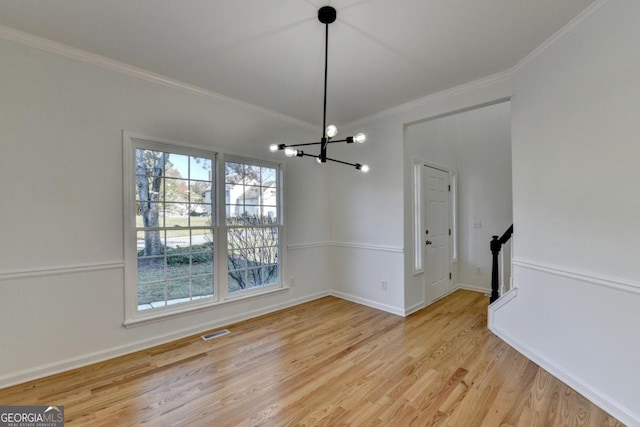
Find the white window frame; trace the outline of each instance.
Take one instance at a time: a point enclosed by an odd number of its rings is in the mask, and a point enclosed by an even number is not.
[[[422,188],[422,171],[424,162],[418,159],[413,159],[412,166],[412,180],[413,198],[412,202],[413,212],[413,223],[414,245],[413,252],[414,256],[413,271],[414,275],[422,274],[424,272],[423,263],[422,242],[423,238],[422,231],[423,227],[422,222],[423,201]]]
[[[451,218],[450,220],[452,233],[451,234],[451,258],[453,263],[458,262],[458,224],[457,217],[458,205],[457,201],[458,189],[458,176],[456,170],[450,170],[449,173],[450,189],[450,200]]]
[[[151,137],[132,132],[123,131],[123,186],[124,270],[124,327],[132,327],[164,319],[169,317],[202,310],[240,299],[266,294],[287,289],[284,285],[284,263],[285,234],[283,200],[283,168],[282,164],[235,156],[226,156],[222,153],[179,142]],[[153,309],[138,310],[136,203],[135,199],[136,195],[135,184],[136,148],[143,148],[188,155],[208,157],[212,158],[212,230],[214,234],[214,296]],[[224,167],[225,161],[235,161],[268,167],[276,168],[277,172],[279,245],[278,252],[279,274],[278,283],[241,292],[234,292],[231,296],[227,291],[227,232],[225,212],[225,174]]]
[[[278,220],[276,226],[278,229],[278,281],[273,284],[228,293],[228,264],[227,260],[228,248],[227,236],[228,230],[226,214],[226,197],[221,197],[219,209],[220,215],[219,231],[221,244],[219,249],[225,253],[224,262],[220,263],[219,272],[223,280],[219,281],[220,285],[219,293],[222,301],[232,301],[284,289],[284,247],[285,235],[283,210],[283,172],[281,164],[246,157],[222,154],[218,159],[219,163],[218,186],[218,194],[226,195],[226,191],[225,166],[227,162],[248,164],[263,167],[273,168],[276,169],[277,208],[276,207]],[[264,227],[274,227],[274,225],[266,225]]]

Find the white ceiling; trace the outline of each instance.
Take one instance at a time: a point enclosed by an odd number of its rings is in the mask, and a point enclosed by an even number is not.
[[[339,11],[337,21],[330,25],[328,102],[328,121],[343,124],[395,106],[511,68],[595,0],[209,0],[0,0],[0,24],[129,64],[187,83],[316,124],[322,123],[324,27],[317,19],[318,8],[329,3]]]

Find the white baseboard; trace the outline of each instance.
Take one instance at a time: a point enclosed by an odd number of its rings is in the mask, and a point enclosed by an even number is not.
[[[379,303],[379,302],[340,292],[339,291],[331,290],[329,293],[330,295],[352,302],[363,305],[383,311],[396,315],[405,317],[405,310],[400,308],[385,304]]]
[[[493,332],[494,326],[494,313],[498,310],[503,307],[507,304],[513,299],[517,296],[517,288],[512,288],[501,296],[495,301],[489,305],[488,310],[488,329]]]
[[[219,319],[151,338],[135,342],[98,352],[94,352],[52,363],[39,366],[0,376],[0,389],[82,367],[139,351],[218,328],[294,306],[318,299],[330,295],[328,291],[314,294],[240,314]]]
[[[623,423],[628,426],[640,426],[640,416],[608,398],[608,397],[576,377],[566,373],[564,369],[556,364],[552,361],[523,343],[517,340],[500,328],[493,325],[491,331],[513,348],[576,391]]]
[[[459,289],[472,291],[486,294],[490,294],[491,293],[491,289],[474,285],[469,285],[460,283],[454,286],[454,291]]]
[[[406,317],[426,307],[426,303],[423,301],[420,302],[415,304],[408,308],[404,310],[404,316]]]
[[[528,341],[524,338],[509,332],[510,323],[507,319],[517,315],[518,311],[513,309],[507,312],[509,317],[504,319],[502,323],[496,323],[495,319],[500,317],[496,313],[500,310],[515,303],[522,307],[531,304],[529,300],[519,301],[515,298],[523,298],[528,288],[536,289],[544,285],[553,284],[556,293],[561,286],[574,286],[578,285],[584,288],[583,292],[602,292],[602,288],[618,293],[633,295],[637,295],[640,290],[636,283],[597,276],[590,273],[574,271],[556,266],[545,265],[518,260],[514,260],[514,288],[506,293],[489,307],[488,327],[493,333],[515,349],[598,406],[626,425],[640,427],[640,414],[631,409],[613,398],[558,362],[554,355]],[[531,273],[543,276],[535,276],[531,279]],[[607,360],[601,360],[604,365]]]

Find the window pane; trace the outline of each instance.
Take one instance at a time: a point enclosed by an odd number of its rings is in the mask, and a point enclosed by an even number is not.
[[[172,280],[167,282],[167,303],[168,305],[180,303],[190,301],[191,299],[190,278],[182,279]]]
[[[244,206],[240,205],[228,205],[226,211],[227,209],[227,225],[243,225],[249,222],[247,217],[244,210]]]
[[[184,252],[184,248],[190,246],[190,230],[186,227],[182,228],[167,229],[165,232],[166,236],[164,252],[167,256],[175,255]]]
[[[165,279],[165,270],[164,257],[139,257],[137,263],[138,283],[144,283],[161,281]]]
[[[214,246],[213,235],[212,230],[196,229],[191,231],[191,251],[193,252],[212,251]]]
[[[244,186],[244,203],[247,205],[256,205],[260,204],[261,194],[261,187],[257,186]]]
[[[263,246],[277,246],[278,242],[278,227],[265,227],[261,228],[262,232]]]
[[[158,283],[138,284],[138,301],[139,309],[147,309],[165,306],[165,283],[163,282]]]
[[[263,285],[275,284],[279,282],[278,270],[279,272],[278,265],[270,265],[262,268],[262,281]]]
[[[137,253],[139,257],[159,256],[164,254],[164,231],[155,230],[137,231]]]
[[[234,270],[238,270],[243,269],[247,267],[247,259],[246,255],[243,251],[237,250],[229,250],[227,259],[228,263],[228,271]]]
[[[244,209],[245,223],[248,224],[259,224],[261,223],[261,219],[259,214],[260,212],[260,207],[258,206],[250,206],[246,205]]]
[[[244,204],[244,186],[236,184],[225,184],[226,204],[240,204],[238,205]]]
[[[167,202],[174,202],[185,203],[189,202],[189,181],[184,179],[175,179],[169,178],[164,180],[164,200]]]
[[[277,203],[277,192],[275,188],[273,187],[263,187],[265,186],[261,187],[261,204],[264,205],[276,205]]]
[[[261,253],[260,254],[260,259],[262,264],[276,264],[278,259],[277,252],[277,247],[265,247],[259,249]]]
[[[136,178],[136,200],[153,202],[162,201],[164,196],[165,179],[158,177],[142,176],[138,175]]]
[[[235,291],[278,282],[278,231],[277,227],[243,227],[227,229],[229,282],[229,291]]]
[[[136,175],[157,176],[163,176],[166,159],[163,152],[143,149],[136,149]]]
[[[246,233],[245,228],[229,228],[227,231],[227,245],[229,250],[235,250],[246,246]]]
[[[228,292],[231,293],[245,289],[247,281],[246,274],[246,270],[241,270],[237,271],[228,271]]]
[[[136,227],[139,228],[164,227],[164,204],[160,203],[142,203],[138,202],[136,205]]]
[[[202,158],[190,156],[190,174],[189,178],[193,180],[212,181],[212,164],[211,160],[207,158]]]
[[[262,169],[261,167],[261,175],[262,179],[260,184],[263,186],[274,187],[276,186],[276,169],[263,167]]]
[[[189,277],[191,273],[190,259],[190,255],[187,251],[186,253],[176,255],[166,256],[166,267],[167,279],[169,279]]]
[[[252,268],[247,270],[247,288],[254,288],[252,287],[262,286],[261,268]]]
[[[213,274],[214,270],[213,253],[211,252],[204,252],[200,253],[192,253],[191,258],[191,276],[196,276],[208,274]]]
[[[261,180],[260,168],[259,166],[244,164],[244,181],[245,185],[259,185]]]
[[[244,180],[243,164],[239,163],[227,162],[225,164],[225,182],[233,184],[242,184]]]
[[[180,178],[189,178],[189,156],[172,153],[167,156],[167,160],[165,176],[169,177]]]
[[[210,205],[199,204],[195,204],[191,203],[190,206],[189,217],[190,215],[190,223],[192,227],[211,226],[211,218]]]
[[[192,298],[196,299],[208,296],[213,296],[214,292],[213,281],[213,275],[205,275],[192,278]]]
[[[277,206],[262,206],[262,223],[266,225],[277,224]]]
[[[191,180],[193,181],[189,181],[189,200],[192,204],[195,203],[211,203],[210,195],[211,187],[210,182],[202,181],[195,181]]]

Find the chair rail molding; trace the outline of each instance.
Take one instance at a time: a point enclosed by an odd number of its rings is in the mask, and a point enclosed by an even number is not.
[[[640,295],[640,283],[625,280],[617,278],[598,275],[588,272],[583,272],[573,271],[568,268],[554,265],[547,265],[519,259],[512,259],[513,266],[546,273],[572,279],[577,280],[595,285]]]
[[[118,269],[124,269],[124,261],[111,261],[107,262],[91,263],[53,267],[47,267],[6,271],[0,271],[0,282],[10,280],[31,278],[56,275],[67,275],[88,272]]]

